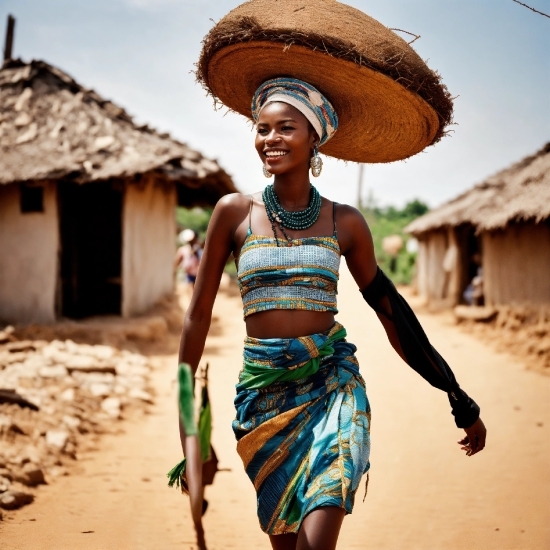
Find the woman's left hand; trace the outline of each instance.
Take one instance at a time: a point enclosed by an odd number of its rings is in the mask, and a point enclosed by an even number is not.
[[[467,456],[471,456],[479,452],[484,449],[486,440],[486,428],[481,418],[478,418],[474,424],[465,430],[467,436],[457,442],[461,446],[461,450],[465,451]]]

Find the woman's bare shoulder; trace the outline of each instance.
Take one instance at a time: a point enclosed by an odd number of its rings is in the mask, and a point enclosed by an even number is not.
[[[230,225],[232,225],[236,222],[240,222],[247,214],[250,207],[250,197],[239,193],[232,193],[222,197],[217,203],[214,209],[213,217],[216,219],[223,220]]]
[[[347,259],[349,255],[358,253],[364,257],[369,257],[373,255],[372,244],[372,236],[370,230],[363,214],[355,207],[345,204],[338,204],[336,208],[336,212],[335,216],[341,252]]]
[[[225,212],[234,211],[239,211],[244,207],[248,207],[250,204],[250,196],[239,193],[232,193],[225,195],[217,202],[216,206],[216,210],[220,210]]]
[[[363,214],[356,208],[352,206],[342,203],[336,203],[336,220],[339,225],[341,224],[345,227],[347,227],[351,230],[355,229],[359,226],[360,227],[366,227],[367,223]]]

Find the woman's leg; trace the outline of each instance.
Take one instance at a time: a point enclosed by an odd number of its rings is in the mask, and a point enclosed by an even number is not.
[[[296,550],[335,550],[341,526],[346,513],[344,509],[337,507],[321,507],[311,512],[304,520],[299,531]]]
[[[296,550],[296,547],[298,536],[297,534],[286,534],[282,535],[269,535],[270,540],[273,550]]]

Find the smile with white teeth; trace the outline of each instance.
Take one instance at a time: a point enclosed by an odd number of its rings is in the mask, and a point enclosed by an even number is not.
[[[266,157],[271,158],[277,157],[281,157],[287,154],[287,151],[266,151],[265,153]]]

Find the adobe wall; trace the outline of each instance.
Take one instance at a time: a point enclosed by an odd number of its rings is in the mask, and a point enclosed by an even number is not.
[[[175,186],[168,188],[155,184],[151,178],[146,184],[128,184],[125,191],[123,207],[122,296],[122,316],[127,317],[144,312],[162,298],[172,293],[174,284],[173,271],[176,232],[175,219],[176,193]]]
[[[534,304],[550,304],[550,225],[544,222],[539,224],[529,223],[516,224],[507,226],[505,230],[487,232],[483,234],[483,260],[484,290],[486,303],[493,305]]]
[[[15,184],[0,186],[0,320],[20,323],[39,322],[51,322],[55,320],[55,302],[58,262],[59,238],[59,230],[56,186],[55,182],[49,182],[44,185],[44,212],[20,213],[20,195],[19,186]]]
[[[446,230],[437,230],[424,235],[419,238],[419,249],[417,259],[417,285],[419,294],[430,302],[434,301],[438,302],[444,299],[448,291],[448,279],[443,269],[443,263],[448,245],[448,235]]]

